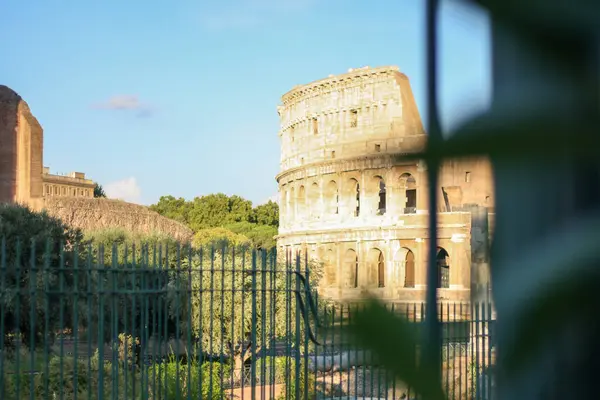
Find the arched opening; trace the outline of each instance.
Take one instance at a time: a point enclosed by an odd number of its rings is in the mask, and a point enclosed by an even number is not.
[[[351,249],[348,249],[345,254],[344,261],[344,265],[346,280],[346,287],[351,288],[358,288],[358,256],[355,250]]]
[[[339,199],[337,183],[333,180],[328,183],[326,187],[324,199],[326,204],[325,211],[326,214],[339,214]]]
[[[381,287],[385,287],[385,265],[383,255],[383,253],[380,253],[378,259],[378,287],[383,288]]]
[[[330,249],[326,251],[324,259],[324,268],[325,282],[326,286],[335,286],[337,283],[337,271],[336,264],[335,260],[336,260],[333,250]]]
[[[438,269],[438,288],[449,288],[450,269],[449,256],[448,252],[442,247],[438,247],[438,252],[436,257],[436,261]]]
[[[288,215],[286,215],[288,207],[288,200],[289,192],[287,188],[287,186],[283,186],[281,190],[280,201],[280,225],[283,225],[283,220],[284,222],[287,216]]]
[[[288,223],[292,223],[295,217],[295,208],[296,204],[295,193],[295,188],[291,187],[288,193],[287,200],[287,221]]]
[[[405,271],[404,288],[415,288],[415,261],[414,254],[411,250],[407,250],[405,257]]]
[[[416,213],[417,201],[417,194],[416,181],[414,177],[409,173],[404,173],[400,178],[400,187],[404,192],[404,203],[403,212],[406,214],[411,214]]]
[[[306,213],[306,193],[305,188],[303,185],[299,187],[298,193],[296,201],[296,216],[297,220],[300,220],[305,217]]]
[[[378,248],[372,248],[369,252],[368,258],[369,274],[369,279],[368,283],[370,287],[385,287],[385,261],[383,253]]]
[[[348,208],[348,213],[354,217],[358,217],[360,213],[360,188],[359,184],[357,180],[353,178],[348,180],[347,185],[344,185],[343,190],[344,203]]]
[[[379,190],[378,205],[377,214],[380,215],[384,215],[386,212],[386,186],[384,180],[380,178],[379,181]]]
[[[321,209],[320,192],[318,184],[316,182],[311,185],[309,196],[309,204],[311,216],[314,218],[319,218],[321,215]]]

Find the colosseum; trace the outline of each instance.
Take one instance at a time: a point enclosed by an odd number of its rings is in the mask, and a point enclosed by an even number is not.
[[[277,239],[279,251],[301,252],[322,263],[324,271],[320,289],[324,296],[334,300],[351,301],[370,294],[392,302],[408,302],[424,300],[425,294],[428,235],[428,190],[426,165],[422,162],[398,162],[397,155],[423,150],[427,139],[408,79],[397,67],[363,67],[294,88],[282,96],[282,103],[279,107],[281,155],[280,172],[277,176],[280,198],[280,227]],[[442,301],[469,301],[473,275],[473,260],[477,258],[473,247],[481,246],[473,234],[473,218],[484,210],[486,230],[493,206],[493,191],[491,167],[485,158],[445,162],[440,170],[439,188],[438,273],[438,295]]]

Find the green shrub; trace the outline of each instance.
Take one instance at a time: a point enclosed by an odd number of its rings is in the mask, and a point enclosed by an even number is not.
[[[61,306],[68,310],[73,304],[72,296],[57,294],[61,290],[67,294],[79,287],[80,281],[76,281],[76,276],[73,271],[77,254],[82,249],[77,245],[84,239],[81,231],[71,228],[58,219],[50,216],[45,212],[35,212],[24,206],[8,204],[0,204],[0,252],[5,260],[0,267],[0,304],[4,313],[5,332],[20,331],[24,341],[28,344],[32,338],[36,344],[41,342],[44,336],[51,335],[59,328],[59,311]],[[31,338],[30,312],[33,307],[33,316],[38,322]],[[70,313],[66,313],[63,323],[70,327]],[[55,293],[45,297],[47,291]],[[43,324],[49,330],[44,333]],[[58,272],[62,265],[64,271]]]
[[[135,400],[144,398],[168,400],[191,398],[196,399],[221,399],[225,396],[221,384],[221,376],[229,376],[228,368],[218,363],[212,363],[212,387],[210,378],[211,374],[210,363],[200,364],[193,363],[189,365],[180,364],[173,361],[144,367],[144,374],[139,370],[126,369],[109,363],[100,364],[97,354],[89,360],[75,360],[71,358],[51,357],[47,369],[47,380],[45,367],[36,375],[31,375],[25,372],[5,374],[2,378],[4,382],[4,399],[11,400],[23,399],[31,397],[49,399],[59,398],[70,400],[75,398],[100,400],[101,399],[130,399]],[[6,363],[5,371],[15,372],[14,364]]]
[[[296,374],[296,359],[291,357],[280,356],[276,357],[267,357],[261,358],[256,361],[256,376],[259,377],[265,376],[265,384],[269,385],[277,383],[284,383],[286,387],[277,400],[290,399],[296,399],[296,385],[299,386],[300,399],[304,399],[307,390],[310,399],[315,396],[315,384],[314,380],[309,378],[307,383],[304,366],[304,360],[300,359],[300,372],[298,378]],[[274,371],[274,378],[269,379],[272,375]]]
[[[154,371],[150,371],[150,377],[155,371],[156,375],[156,395],[159,395],[158,390],[161,390],[161,398],[165,400],[186,399],[186,398],[215,400],[224,398],[224,392],[220,382],[230,376],[229,367],[219,363],[204,363],[202,364],[193,362],[188,365],[171,361],[166,363],[155,365]]]
[[[149,255],[149,259],[154,261],[154,251],[158,255],[159,251],[162,257],[156,261],[160,266],[175,266],[177,253],[178,243],[175,239],[165,234],[155,232],[146,234],[133,233],[121,228],[108,228],[91,231],[85,231],[85,238],[87,242],[93,243],[92,251],[98,256],[97,250],[103,249],[102,259],[100,260],[104,265],[109,266],[115,262],[119,264],[127,263],[132,264],[132,263],[141,264],[142,250],[146,249]],[[95,256],[93,261],[98,261]]]

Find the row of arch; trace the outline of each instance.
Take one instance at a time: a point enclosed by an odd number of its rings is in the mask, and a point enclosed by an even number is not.
[[[397,251],[394,257],[394,262],[386,264],[384,253],[378,248],[371,248],[366,255],[366,268],[360,268],[360,262],[358,254],[355,249],[347,249],[341,261],[342,272],[341,281],[338,277],[336,258],[333,250],[327,250],[323,261],[324,267],[324,282],[326,286],[341,286],[345,288],[359,288],[359,274],[366,274],[366,287],[386,288],[389,279],[392,285],[400,283],[403,288],[415,288],[416,267],[414,254],[409,248],[402,248]],[[438,268],[437,288],[449,288],[450,261],[448,252],[442,247],[438,247],[436,261]]]
[[[314,182],[310,185],[308,191],[304,185],[300,185],[297,192],[293,186],[289,190],[283,189],[283,213],[288,221],[308,217],[315,218],[324,215],[339,215],[343,207],[346,214],[358,217],[364,209],[363,205],[365,196],[373,198],[370,205],[377,216],[387,213],[389,192],[384,178],[379,175],[374,175],[367,182],[367,191],[362,191],[359,181],[355,178],[350,178],[345,181],[341,188],[337,181],[332,179],[321,188],[318,183]],[[407,214],[416,213],[417,201],[417,185],[414,176],[409,173],[405,173],[400,176],[399,188],[402,193],[401,200],[404,204],[400,205],[401,213]]]

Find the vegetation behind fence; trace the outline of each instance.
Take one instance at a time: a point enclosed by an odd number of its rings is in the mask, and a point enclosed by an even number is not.
[[[353,346],[344,329],[360,306],[335,304],[320,300],[315,290],[320,276],[319,266],[301,259],[270,252],[240,248],[203,248],[155,243],[132,245],[117,243],[108,247],[75,241],[57,243],[49,240],[25,242],[3,238],[0,251],[0,399],[178,399],[250,397],[253,389],[259,398],[303,399],[352,395],[387,398],[400,398],[411,391],[377,367],[376,356]],[[488,368],[494,360],[489,333],[493,331],[490,305],[442,305],[440,312],[444,325],[443,367],[445,388],[450,398],[469,398],[488,391]],[[424,304],[389,305],[418,324],[424,312]]]

